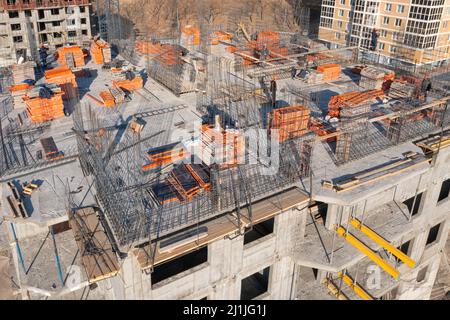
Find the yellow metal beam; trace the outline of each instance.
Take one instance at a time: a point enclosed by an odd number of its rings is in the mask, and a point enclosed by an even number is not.
[[[349,233],[346,233],[346,230],[341,226],[339,226],[336,231],[340,235],[345,238],[348,242],[359,250],[363,253],[378,265],[395,279],[398,279],[400,272],[393,267],[376,253],[355,237]]]
[[[369,294],[361,287],[356,283],[354,283],[353,279],[348,276],[349,275],[345,275],[341,272],[338,272],[338,276],[342,278],[343,278],[344,283],[345,283],[359,296],[363,299],[366,300],[374,300],[372,296]]]
[[[380,245],[399,259],[406,264],[409,268],[414,268],[416,262],[397,248],[391,244],[386,240],[371,229],[366,226],[362,225],[360,221],[356,219],[352,219],[350,222],[352,226],[358,229],[366,235],[371,239]]]
[[[327,279],[326,278],[323,282],[326,286],[330,293],[331,294],[337,298],[339,300],[349,300],[347,296],[341,292],[339,292],[339,290],[334,284],[331,280]]]

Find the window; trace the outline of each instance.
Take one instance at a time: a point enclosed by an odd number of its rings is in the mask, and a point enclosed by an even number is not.
[[[345,16],[344,15],[344,12],[341,8],[338,12],[338,16],[341,17]]]
[[[392,4],[388,3],[387,2],[385,9],[386,11],[390,12],[392,9]]]
[[[14,31],[20,31],[21,29],[21,24],[11,24],[11,30]]]
[[[384,17],[383,22],[383,24],[389,24],[389,19],[390,21],[389,17]]]
[[[81,13],[84,13],[86,8],[84,6],[80,6],[82,7],[79,7]]]
[[[76,37],[77,36],[77,32],[75,31],[68,31],[68,37]]]
[[[274,227],[274,218],[272,218],[257,224],[253,226],[252,230],[249,231],[245,233],[244,238],[244,245],[266,236],[272,233],[273,233]]]
[[[52,9],[51,10],[51,14],[54,15],[59,15],[59,9],[58,8],[54,8]]]
[[[19,16],[19,12],[17,11],[8,11],[9,18],[18,18]]]
[[[82,35],[88,35],[88,31],[86,30],[82,30]]]
[[[402,20],[400,19],[396,19],[395,22],[395,26],[400,27],[402,24]]]
[[[386,38],[388,33],[387,32],[386,30],[381,30],[380,35],[382,36],[380,37],[385,37]]]
[[[393,32],[392,37],[393,40],[398,40],[399,38],[399,33],[397,32]]]
[[[28,17],[32,17],[32,13],[31,10],[25,10],[24,13],[25,11],[25,16]]]
[[[207,262],[207,246],[206,246],[190,253],[183,255],[172,260],[159,265],[155,266],[153,273],[151,275],[151,280],[153,286],[158,283],[175,275],[190,269],[203,263]]]
[[[14,36],[13,38],[13,42],[16,43],[22,43],[23,41],[23,37],[21,36]]]
[[[392,46],[391,44],[390,48],[390,52],[392,53],[396,53],[397,51],[397,47],[396,46]]]
[[[340,33],[336,32],[335,34],[335,38],[339,40],[340,38]]]
[[[429,230],[431,231],[429,231],[426,243],[426,245],[430,245],[434,243],[437,240],[441,224],[438,224],[436,225]]]
[[[339,29],[340,28],[341,29],[343,25],[343,22],[341,21],[337,21],[337,25]]]
[[[54,26],[60,26],[61,25],[60,21],[54,21],[52,22],[52,26],[56,27]]]
[[[67,22],[68,25],[71,26],[75,25],[76,23],[75,19],[68,19]]]
[[[438,202],[442,201],[443,200],[448,198],[450,194],[450,179],[446,179],[448,180],[443,181],[441,187],[440,193],[438,198]]]
[[[54,38],[62,38],[62,34],[57,32],[54,32],[53,35]]]
[[[385,44],[384,43],[380,43],[379,45],[379,49],[382,50],[386,49],[385,48]]]
[[[426,278],[427,273],[428,269],[428,266],[427,266],[423,268],[418,272],[416,280],[418,283],[423,282]]]
[[[403,5],[397,5],[397,12],[399,13],[403,13],[405,8],[405,6]]]
[[[87,19],[85,18],[81,18],[81,24],[86,24],[87,23]]]
[[[241,283],[241,300],[251,300],[268,291],[270,268],[269,266],[261,271],[251,275],[248,277],[243,279]]]
[[[414,202],[414,197],[412,197],[408,199],[403,202],[408,208],[409,212],[410,212],[411,216],[415,216],[419,211],[420,206],[423,193],[418,193]]]
[[[411,240],[409,240],[401,245],[396,249],[398,249],[407,256],[409,254],[409,250],[411,242]],[[398,264],[404,263],[401,260],[396,257],[394,257],[397,263]]]

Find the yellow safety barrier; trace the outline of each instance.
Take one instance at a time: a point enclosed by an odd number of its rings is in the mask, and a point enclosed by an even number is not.
[[[359,250],[363,253],[378,265],[395,279],[398,279],[400,272],[383,259],[376,253],[355,237],[349,233],[346,233],[346,230],[341,226],[339,226],[336,231],[340,235],[345,238],[348,242]]]
[[[327,288],[333,296],[334,296],[339,300],[349,300],[348,297],[341,292],[339,292],[339,289],[335,286],[333,282],[328,279],[324,279],[323,283],[327,286]]]
[[[344,275],[342,272],[338,272],[338,276],[342,278],[344,282],[345,283],[359,296],[363,299],[366,300],[374,300],[365,290],[356,283],[354,283],[353,279],[351,279],[348,275]]]
[[[366,235],[371,239],[380,245],[399,259],[406,264],[409,268],[414,268],[416,262],[408,256],[398,249],[391,244],[382,237],[372,230],[366,226],[362,225],[361,222],[356,219],[352,219],[350,222],[352,226],[358,229]]]

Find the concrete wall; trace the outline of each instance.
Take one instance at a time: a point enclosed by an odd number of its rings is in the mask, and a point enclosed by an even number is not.
[[[241,281],[248,276],[260,271],[269,266],[270,268],[268,291],[260,295],[256,299],[289,299],[293,296],[294,262],[290,256],[292,248],[292,241],[295,236],[292,232],[298,232],[299,225],[304,222],[304,212],[293,209],[274,218],[274,232],[245,245],[243,236],[238,236],[232,239],[224,239],[211,243],[208,247],[208,261],[200,265],[151,286],[151,276],[140,270],[133,256],[129,256],[124,262],[120,276],[108,280],[115,299],[200,299],[206,297],[210,299],[240,299],[241,293]]]

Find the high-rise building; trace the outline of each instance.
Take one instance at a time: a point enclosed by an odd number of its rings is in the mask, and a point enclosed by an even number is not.
[[[372,0],[323,0],[319,33],[319,38],[328,42],[334,47],[350,45],[356,45],[362,48],[373,50],[379,58],[381,63],[390,63],[393,59],[411,64],[419,65],[437,63],[450,59],[450,0],[402,0],[394,1]]]
[[[33,58],[37,61],[38,48],[41,44],[45,44],[52,48],[56,48],[65,45],[82,44],[82,42],[88,40],[91,36],[90,9],[92,0],[60,0],[56,1],[42,0],[0,0],[0,65],[6,66],[15,62],[20,56]]]

